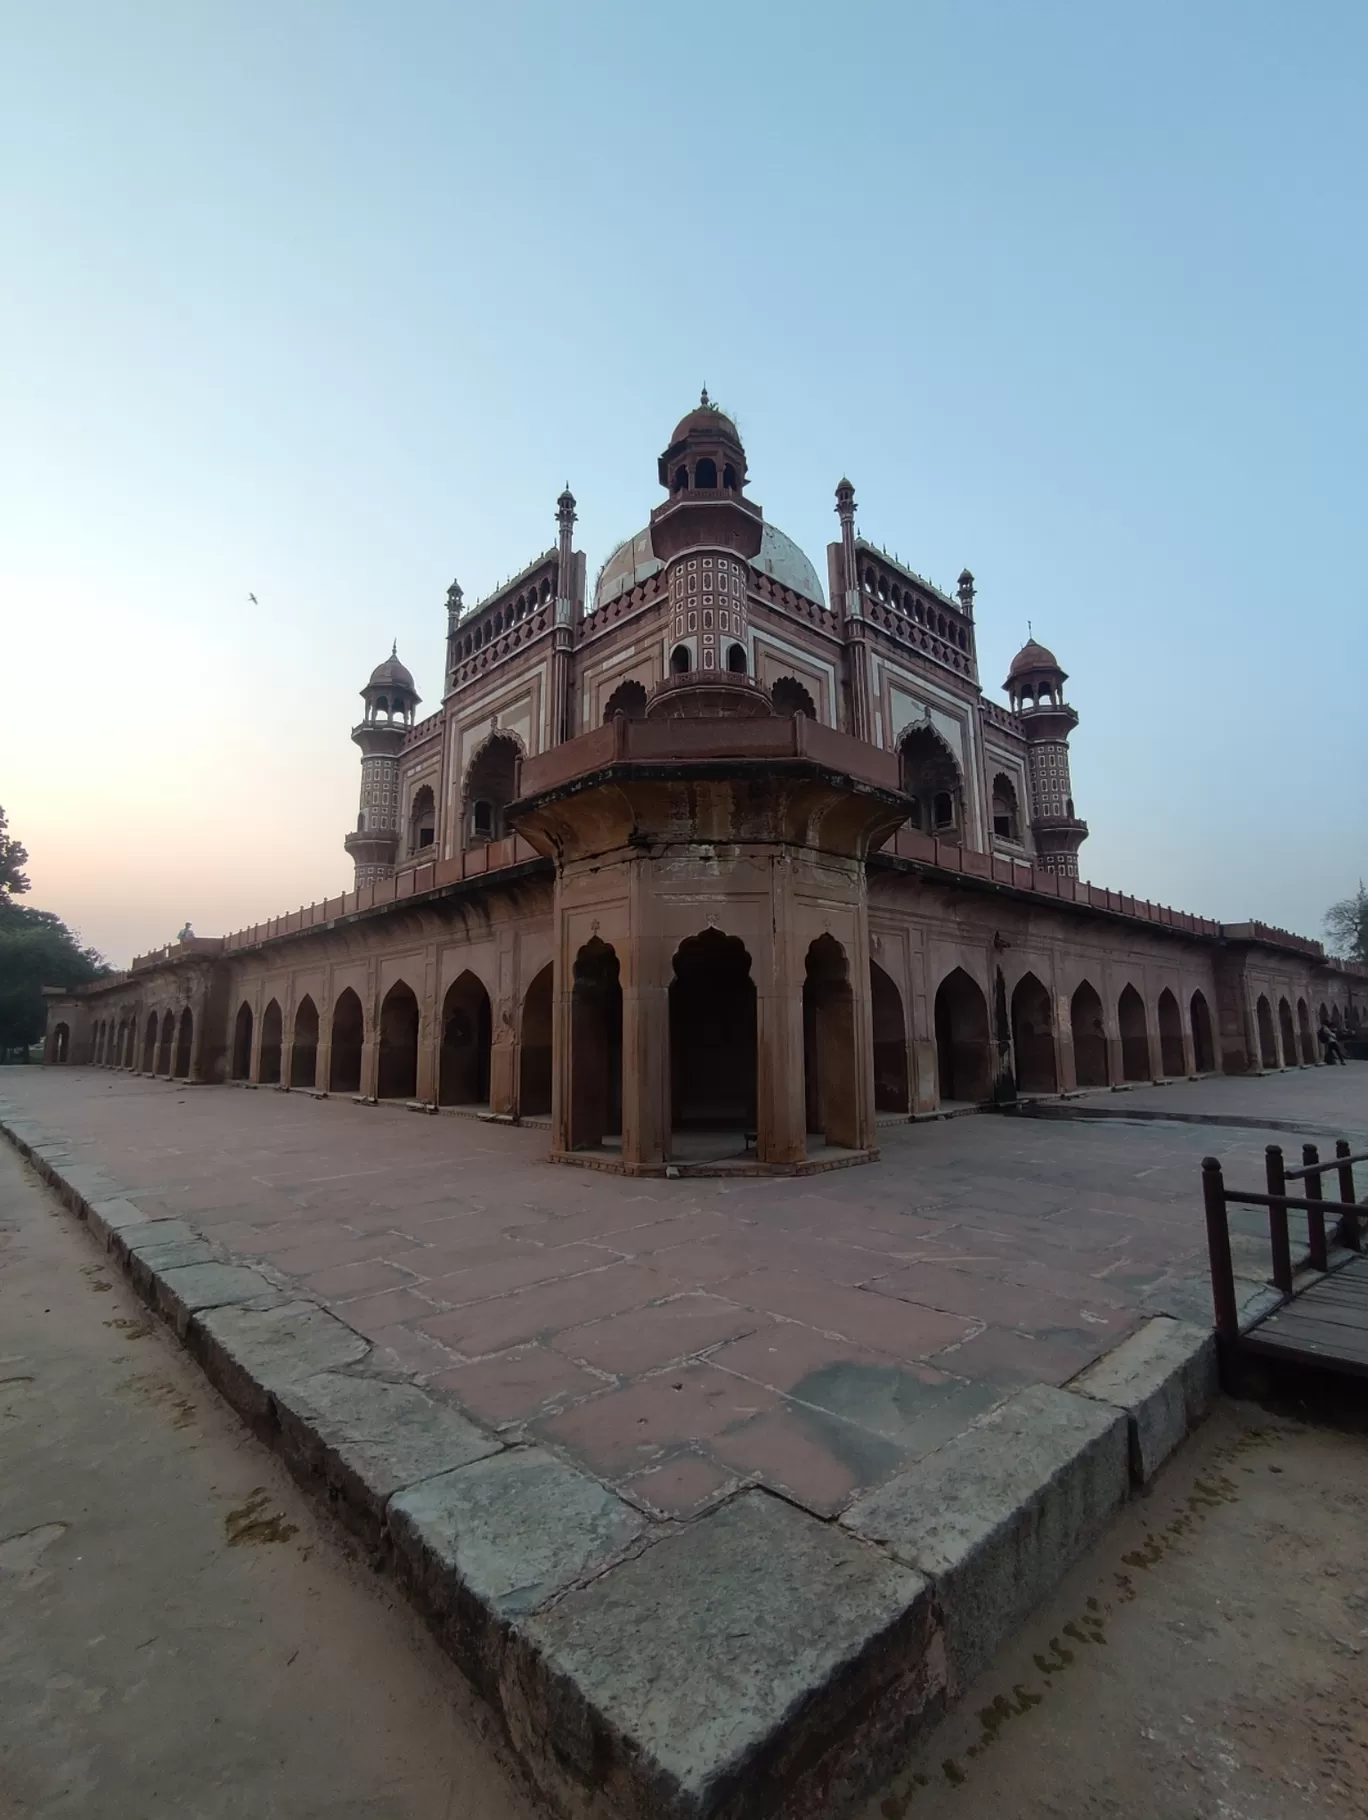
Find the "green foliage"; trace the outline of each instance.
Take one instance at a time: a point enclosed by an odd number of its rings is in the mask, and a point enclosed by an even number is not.
[[[1325,916],[1325,929],[1331,950],[1346,959],[1368,966],[1368,893],[1361,879],[1357,890],[1353,895],[1331,906]]]
[[[15,1051],[24,1052],[44,1036],[47,1007],[41,992],[44,986],[72,987],[85,984],[111,972],[101,955],[83,944],[56,914],[19,904],[15,899],[30,888],[22,869],[29,856],[20,842],[9,835],[6,813],[0,808],[0,1059]]]
[[[0,909],[6,907],[13,897],[27,892],[30,887],[29,880],[22,870],[29,857],[27,851],[19,841],[9,835],[6,811],[0,806]]]

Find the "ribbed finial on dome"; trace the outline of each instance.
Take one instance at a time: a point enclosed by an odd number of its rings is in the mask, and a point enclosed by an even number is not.
[[[705,385],[701,388],[700,401],[700,408],[707,409],[713,408]]]

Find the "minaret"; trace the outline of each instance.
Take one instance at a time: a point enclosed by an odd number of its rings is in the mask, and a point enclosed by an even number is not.
[[[575,631],[576,567],[573,545],[573,531],[576,518],[576,502],[567,484],[557,501],[558,545],[558,573],[552,646],[551,692],[552,696],[552,743],[558,743],[573,737],[573,704],[572,669]]]
[[[853,484],[843,477],[836,487],[836,507],[841,533],[841,562],[844,596],[841,606],[841,620],[845,645],[851,733],[857,738],[873,744],[874,731],[867,651],[856,555],[854,522],[856,507]]]
[[[660,482],[670,496],[651,513],[650,532],[654,555],[663,563],[670,610],[668,665],[671,671],[722,672],[750,676],[753,668],[748,627],[750,563],[760,550],[763,533],[762,510],[744,496],[747,475],[745,454],[735,424],[710,401],[705,388],[698,407],[679,422],[657,466]]]
[[[410,673],[397,659],[397,643],[389,659],[376,668],[361,693],[366,708],[363,718],[350,735],[362,753],[360,804],[356,830],[346,835],[344,844],[355,863],[355,887],[391,877],[400,840],[400,796],[399,757],[414,720],[414,711],[420,700]]]
[[[1063,685],[1067,677],[1050,651],[1031,638],[1012,661],[1005,687],[1028,742],[1031,821],[1037,864],[1042,871],[1078,878],[1078,850],[1088,833],[1088,825],[1075,815],[1069,764],[1068,737],[1079,721],[1076,711],[1063,700]]]

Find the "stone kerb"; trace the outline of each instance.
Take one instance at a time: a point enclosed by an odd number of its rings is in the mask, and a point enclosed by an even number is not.
[[[588,1475],[537,1445],[503,1442],[403,1373],[384,1369],[366,1339],[269,1268],[230,1257],[181,1220],[149,1218],[104,1170],[76,1163],[61,1138],[0,1108],[0,1128],[121,1265],[144,1300],[171,1325],[224,1398],[396,1578],[491,1706],[544,1795],[565,1820],[801,1820],[838,1814],[884,1776],[1099,1533],[1137,1480],[1147,1478],[1210,1402],[1210,1335],[1176,1321],[1154,1321],[1070,1391],[1030,1388],[849,1509],[840,1522],[825,1522],[759,1488],[744,1489],[691,1524],[656,1521]]]

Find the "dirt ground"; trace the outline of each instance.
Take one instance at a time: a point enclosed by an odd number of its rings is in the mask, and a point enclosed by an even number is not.
[[[319,1520],[273,1458],[247,1434],[69,1215],[0,1142],[0,1815],[5,1820],[437,1820],[527,1820],[536,1812],[489,1735],[481,1708],[390,1587],[353,1558],[335,1527]]]
[[[1314,1428],[1244,1403],[1225,1403],[1158,1481],[1149,1497],[1134,1504],[964,1698],[900,1776],[868,1803],[859,1820],[1285,1820],[1368,1815],[1368,1445],[1364,1435]]]

